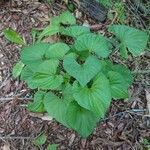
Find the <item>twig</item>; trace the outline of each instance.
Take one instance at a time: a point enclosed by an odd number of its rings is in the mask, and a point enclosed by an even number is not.
[[[144,112],[146,112],[146,109],[132,109],[130,110],[126,110],[122,112],[120,112],[116,114],[114,114],[114,115],[107,118],[102,119],[102,121],[106,121],[110,119],[115,117],[124,115],[125,113],[129,113],[138,115],[142,115],[137,113]]]
[[[150,70],[134,70],[136,71],[132,71],[132,74],[150,74]]]
[[[96,31],[100,30],[103,26],[102,24],[94,24],[96,25],[91,25],[90,28],[91,30]]]
[[[34,139],[34,137],[26,137],[12,136],[0,136],[0,139],[4,140],[9,139],[11,140],[16,139],[24,140],[27,139],[25,140]]]
[[[130,0],[136,5],[137,9],[138,9],[143,13],[149,14],[150,12],[147,8],[146,10],[146,7],[138,0]]]
[[[0,101],[9,101],[14,99],[23,100],[32,100],[32,98],[28,98],[24,97],[20,98],[16,97],[5,97],[7,98],[3,97],[5,98],[0,98]]]
[[[129,3],[129,7],[126,8],[134,15],[135,19],[136,18],[140,21],[141,25],[146,29],[147,29],[147,27],[144,21],[143,20],[140,16],[138,12],[140,11],[134,11],[137,10],[137,6],[135,9],[135,5],[132,4],[134,3],[129,0],[128,1]]]
[[[10,76],[9,72],[7,76],[0,86],[0,90],[1,89],[5,86],[6,82]]]

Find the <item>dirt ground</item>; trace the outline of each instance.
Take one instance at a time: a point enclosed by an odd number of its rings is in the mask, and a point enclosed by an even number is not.
[[[37,149],[45,150],[48,144],[58,144],[58,149],[61,150],[145,150],[149,150],[147,146],[150,146],[150,114],[148,111],[148,103],[150,103],[150,73],[145,71],[150,69],[150,51],[147,51],[139,57],[135,58],[131,58],[127,61],[123,61],[116,56],[111,56],[115,62],[119,62],[126,63],[134,73],[134,83],[130,89],[130,98],[125,100],[113,101],[105,119],[100,122],[94,132],[86,139],[82,139],[78,134],[71,130],[66,128],[55,121],[56,120],[49,121],[42,119],[41,114],[36,114],[28,112],[25,106],[29,102],[29,98],[32,94],[32,90],[31,92],[22,81],[13,79],[11,73],[12,66],[18,61],[19,57],[20,46],[11,43],[4,38],[2,31],[4,29],[10,27],[18,31],[28,43],[32,42],[31,34],[30,34],[33,28],[40,30],[48,24],[50,17],[58,14],[64,9],[66,9],[66,5],[57,1],[49,6],[47,3],[38,2],[37,0],[15,0],[12,2],[0,2],[0,150],[39,150]],[[94,28],[95,26],[101,27],[96,31],[101,32],[105,32],[105,30],[112,21],[107,20],[103,23],[98,23],[89,18],[85,15],[81,14],[79,10],[75,10],[75,13],[80,23],[87,23]],[[139,28],[147,28],[147,18],[141,14],[128,11],[127,13],[129,23]],[[47,135],[48,139],[45,145],[38,148],[34,146],[32,141],[38,134],[43,132]],[[127,7],[132,6],[127,3]]]

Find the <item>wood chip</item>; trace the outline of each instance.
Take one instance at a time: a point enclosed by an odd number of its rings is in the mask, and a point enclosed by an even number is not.
[[[10,145],[9,144],[5,144],[5,145],[1,147],[1,150],[10,150]]]
[[[150,94],[149,90],[145,90],[146,94],[147,106],[147,114],[150,118]]]

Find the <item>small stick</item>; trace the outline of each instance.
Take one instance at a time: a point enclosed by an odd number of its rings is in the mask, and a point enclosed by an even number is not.
[[[144,112],[146,112],[146,109],[131,109],[129,110],[128,110],[114,114],[114,115],[107,118],[102,119],[102,121],[106,121],[112,118],[123,115],[126,113],[137,114],[138,115],[142,115],[137,113]]]
[[[103,25],[101,24],[94,24],[96,25],[92,25],[91,24],[90,29],[94,31],[98,31],[98,30],[102,29]]]
[[[11,140],[16,139],[25,140],[25,139],[29,140],[30,139],[34,139],[34,137],[25,137],[13,136],[15,137],[11,136],[0,136],[0,139],[4,140],[9,139]]]
[[[132,74],[150,74],[150,70],[134,70],[136,71],[132,71]]]
[[[16,97],[6,97],[8,98],[3,97],[5,98],[0,98],[0,101],[9,101],[14,99],[23,100],[32,100],[32,98],[28,98],[24,97],[20,98]]]

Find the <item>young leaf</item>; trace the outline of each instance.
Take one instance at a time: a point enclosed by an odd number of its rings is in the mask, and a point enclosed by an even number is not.
[[[126,98],[128,98],[128,88],[126,83],[123,77],[124,76],[122,76],[118,73],[113,71],[109,71],[108,74],[108,76],[110,84],[112,97],[115,99]]]
[[[69,102],[73,99],[65,99],[65,97],[62,99],[61,99],[53,94],[54,93],[51,92],[47,93],[44,99],[44,105],[46,110],[50,116],[54,118],[61,123],[66,126],[68,126],[65,119],[66,117],[66,113],[68,106]]]
[[[77,38],[77,40],[75,42],[75,47],[77,51],[85,51],[87,50],[91,52],[95,52],[99,57],[103,57],[104,58],[108,57],[108,56],[110,52],[109,47],[110,49],[110,44],[103,36],[91,33],[87,34],[84,34]]]
[[[37,41],[41,41],[42,38],[46,36],[51,36],[55,34],[59,33],[60,29],[60,20],[59,16],[56,16],[52,18],[50,22],[50,25],[49,25],[45,28],[44,29],[40,34],[38,38],[39,40]]]
[[[60,13],[59,19],[60,17],[60,22],[63,24],[67,24],[71,25],[76,24],[76,20],[74,16],[68,11],[64,11],[61,15]]]
[[[24,64],[30,66],[28,67],[32,69],[31,70],[35,71],[38,67],[43,61],[46,49],[47,51],[50,46],[50,44],[46,43],[39,43],[37,44],[31,45],[22,49],[21,54],[21,60]]]
[[[60,16],[56,16],[52,17],[52,18],[50,22],[50,25],[55,26],[60,26],[60,21],[61,23],[60,18]]]
[[[39,91],[35,93],[34,98],[34,102],[27,103],[29,104],[28,105],[27,107],[30,111],[35,112],[45,112],[44,103],[43,102],[45,94],[45,92],[41,91]]]
[[[57,146],[59,145],[56,144],[49,144],[47,148],[47,150],[57,150]]]
[[[10,28],[8,28],[3,31],[4,33],[5,38],[12,42],[17,43],[15,44],[25,45],[24,41],[23,40],[19,34],[17,32]]]
[[[70,103],[68,107],[67,112],[66,118],[68,125],[79,133],[80,133],[80,135],[84,138],[85,138],[89,135],[90,135],[92,131],[93,131],[96,126],[96,122],[97,123],[99,119],[95,115],[94,113],[88,110],[83,108],[79,105],[78,106],[77,102],[74,101]]]
[[[79,81],[79,83],[83,86],[84,86],[98,73],[101,69],[101,64],[99,60],[95,57],[94,56],[90,56],[86,59],[85,63],[81,65],[77,63],[75,55],[73,55],[72,53],[70,54],[65,57],[63,65],[65,70],[66,70],[68,74],[72,76]]]
[[[67,11],[63,12],[60,16],[53,17],[51,20],[50,25],[47,26],[41,33],[38,38],[39,38],[39,42],[43,37],[47,36],[51,36],[55,34],[60,32],[60,29],[61,23],[64,24],[69,24],[71,25],[76,23],[76,19],[75,18],[69,11]]]
[[[125,57],[127,56],[122,52],[126,50],[125,48],[129,48],[128,49],[134,56],[138,56],[139,55],[143,52],[146,47],[148,40],[148,35],[144,32],[140,30],[124,25],[113,25],[109,27],[109,31],[113,33],[121,42],[121,47],[120,47],[124,58]],[[126,53],[125,51],[124,53]],[[123,45],[125,46],[122,46]]]
[[[76,38],[84,34],[90,33],[90,29],[88,27],[80,26],[76,26],[78,25],[74,26],[71,26],[66,28],[62,27],[64,28],[61,28],[61,34],[69,36]]]
[[[99,118],[103,118],[104,117],[106,112],[110,105],[111,99],[111,95],[110,88],[108,80],[103,74],[99,74],[97,78],[93,81],[93,83],[90,88],[86,87],[81,87],[79,84],[75,83],[74,83],[73,87],[73,91],[74,91],[73,95],[75,99],[78,103],[78,104],[86,109],[90,110],[91,111],[96,114]]]
[[[44,144],[45,144],[45,143],[47,139],[47,137],[44,133],[39,135],[33,140],[33,144],[36,146],[40,146]]]
[[[55,59],[62,59],[67,52],[68,52],[70,48],[67,44],[63,43],[59,43],[61,42],[53,44],[52,44],[46,52],[45,56],[48,58]]]
[[[14,78],[16,78],[20,75],[22,70],[24,66],[24,64],[20,61],[17,63],[16,64],[13,68],[12,74]]]

